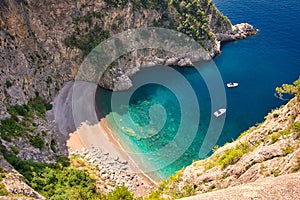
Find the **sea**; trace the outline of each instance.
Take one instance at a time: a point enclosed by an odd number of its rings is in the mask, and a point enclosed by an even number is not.
[[[196,64],[196,69],[174,67],[177,73],[171,73],[159,66],[140,71],[133,78],[133,84],[146,78],[161,78],[165,82],[151,81],[132,90],[125,92],[112,92],[99,88],[96,97],[97,106],[107,121],[114,134],[126,151],[143,171],[155,180],[159,181],[167,179],[178,171],[189,165],[196,160],[203,159],[211,154],[214,146],[221,146],[238,138],[241,133],[263,121],[265,116],[274,109],[288,102],[275,97],[275,88],[285,83],[291,83],[300,77],[300,0],[285,1],[281,0],[212,0],[218,9],[231,20],[232,24],[247,22],[259,30],[258,34],[246,39],[223,44],[221,54],[214,58],[213,62]],[[216,73],[220,75],[223,87],[221,90],[215,90],[207,84],[214,84],[214,77]],[[214,117],[213,112],[218,108],[226,108],[227,112],[219,118]],[[239,82],[238,87],[230,89],[224,86],[229,82]],[[207,81],[206,77],[210,77],[210,81]]]

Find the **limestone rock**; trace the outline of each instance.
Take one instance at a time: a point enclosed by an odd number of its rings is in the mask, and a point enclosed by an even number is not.
[[[247,184],[228,188],[226,189],[215,191],[205,194],[198,195],[192,197],[182,198],[182,200],[191,200],[206,199],[231,200],[237,199],[242,200],[251,200],[249,199],[265,200],[282,199],[291,200],[298,199],[300,195],[300,173],[295,174],[291,174],[285,175],[278,177],[262,178],[252,183]]]

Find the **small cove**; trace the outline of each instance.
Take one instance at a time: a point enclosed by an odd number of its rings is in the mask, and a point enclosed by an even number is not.
[[[274,97],[275,88],[284,83],[291,83],[300,76],[300,39],[299,35],[300,29],[299,23],[295,25],[300,17],[300,3],[296,0],[285,2],[281,1],[259,0],[242,1],[236,0],[215,0],[216,6],[234,23],[248,22],[261,30],[257,35],[244,40],[224,44],[222,48],[222,54],[216,57],[214,61],[222,76],[224,84],[231,81],[238,82],[240,87],[232,89],[226,88],[227,113],[224,127],[216,145],[220,146],[237,138],[241,133],[257,123],[262,122],[265,115],[273,109],[285,103]],[[106,117],[115,134],[121,141],[125,149],[132,152],[140,164],[147,169],[147,165],[158,166],[158,170],[148,174],[158,180],[165,179],[184,167],[199,159],[199,151],[211,120],[211,104],[209,92],[203,78],[199,75],[198,70],[202,73],[210,73],[209,65],[196,65],[197,70],[190,68],[175,68],[189,83],[193,89],[199,103],[200,121],[194,121],[193,108],[191,108],[191,115],[186,115],[188,123],[184,124],[186,129],[196,130],[196,136],[190,136],[188,130],[182,140],[173,142],[176,136],[183,113],[180,112],[180,104],[174,93],[166,87],[156,84],[147,84],[137,89],[130,98],[129,107],[120,104],[118,111],[111,114],[111,92],[99,88],[96,97],[97,106]],[[181,82],[171,77],[165,77],[174,88],[181,89]],[[157,111],[150,122],[151,107],[155,105],[162,105],[164,111],[157,107]],[[142,77],[146,74],[157,69],[151,68],[138,72],[134,78]],[[157,152],[168,144],[173,146],[173,151]],[[183,93],[186,98],[186,105],[192,98],[189,93]],[[139,125],[141,129],[131,126],[133,122]],[[166,121],[159,121],[166,116]],[[150,134],[152,133],[151,137],[144,137]]]

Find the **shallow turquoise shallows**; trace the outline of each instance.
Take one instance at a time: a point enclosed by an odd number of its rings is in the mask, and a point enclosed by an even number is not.
[[[291,83],[300,76],[300,0],[285,1],[281,0],[213,0],[217,7],[235,24],[243,22],[248,22],[260,30],[258,34],[245,40],[228,43],[223,45],[222,54],[213,59],[223,77],[224,84],[231,81],[238,82],[239,87],[231,89],[226,88],[227,106],[225,125],[216,145],[220,146],[237,138],[241,133],[257,123],[262,122],[265,115],[273,109],[285,103],[285,102],[274,97],[275,88],[284,83]],[[133,158],[146,169],[150,166],[164,167],[148,174],[156,180],[165,179],[184,167],[199,159],[199,150],[207,131],[211,116],[211,104],[208,90],[197,70],[190,68],[175,68],[188,80],[196,94],[200,111],[200,123],[193,119],[193,115],[187,114],[188,122],[184,124],[186,130],[182,141],[174,142],[182,115],[180,108],[180,104],[174,93],[168,88],[158,84],[148,84],[136,90],[131,97],[129,105],[120,105],[116,112],[112,113],[110,107],[112,93],[99,88],[96,99],[99,109],[107,118],[110,125],[126,150],[134,153]],[[197,69],[203,73],[209,73],[209,65],[198,65]],[[168,77],[170,83],[176,88],[180,88],[180,81]],[[197,130],[196,134],[188,148],[190,134],[189,130]],[[135,78],[143,76],[156,68],[152,68],[138,73]],[[167,145],[173,145],[173,149],[169,151],[158,151]],[[192,97],[187,92],[186,103]],[[176,154],[178,159],[171,163]],[[164,109],[160,107],[152,107],[160,104]],[[166,118],[166,121],[160,120]]]

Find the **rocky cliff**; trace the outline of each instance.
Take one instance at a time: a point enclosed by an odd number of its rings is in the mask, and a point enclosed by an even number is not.
[[[44,1],[24,0],[3,0],[0,5],[0,49],[1,53],[0,62],[1,72],[0,99],[0,119],[7,116],[6,105],[24,104],[38,92],[41,97],[51,101],[66,81],[74,78],[84,56],[99,43],[110,36],[128,29],[156,26],[174,29],[185,33],[197,40],[213,57],[220,52],[220,41],[225,41],[239,39],[255,33],[253,27],[245,24],[241,26],[232,26],[229,20],[224,16],[212,5],[211,1],[169,1],[155,1],[146,3],[142,1],[114,1],[104,0],[100,1],[76,0],[59,1],[55,0]],[[143,64],[141,57],[153,56],[148,51],[140,53],[132,53],[133,57],[131,62],[119,60],[120,65],[115,66],[102,80],[101,85],[112,90],[116,81],[112,81],[121,76],[129,69]],[[159,64],[166,64],[165,59]],[[194,19],[191,14],[195,14]]]
[[[258,179],[258,180],[251,183],[236,186],[199,195],[182,199],[183,200],[190,200],[209,199],[213,200],[214,199],[222,200],[243,199],[260,199],[262,200],[285,199],[285,200],[290,199],[291,200],[298,199],[300,194],[299,186],[300,174],[296,173],[292,174],[283,175],[279,177],[270,177]]]

